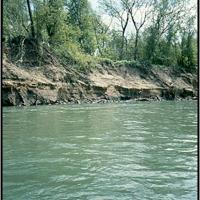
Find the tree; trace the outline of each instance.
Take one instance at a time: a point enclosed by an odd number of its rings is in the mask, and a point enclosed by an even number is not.
[[[129,12],[135,29],[135,45],[134,50],[135,48],[134,55],[134,59],[137,60],[138,56],[138,46],[139,34],[141,29],[144,25],[147,19],[147,18],[151,13],[151,6],[153,1],[149,0],[150,1],[142,0],[123,0],[124,7],[126,7],[128,11],[128,14]],[[140,11],[143,10],[143,12]],[[139,12],[139,16],[138,14]],[[138,19],[139,17],[139,21]]]
[[[120,60],[124,59],[147,60],[154,64],[171,65],[179,65],[188,69],[196,65],[197,61],[196,51],[197,53],[196,38],[197,40],[195,25],[196,16],[191,13],[192,6],[189,6],[185,0],[121,0],[117,1],[111,0],[101,0],[101,7],[110,21],[104,22],[103,18],[94,11],[87,0],[14,0],[16,1],[6,0],[3,5],[3,35],[6,46],[11,48],[13,61],[26,61],[30,61],[30,55],[34,55],[31,62],[36,59],[45,58],[43,53],[48,49],[61,60],[68,63],[86,63],[89,58],[93,55],[97,55],[103,57],[107,57],[114,60]]]
[[[92,22],[95,35],[98,51],[98,52],[101,56],[105,56],[106,52],[105,52],[108,45],[109,36],[108,32],[109,34],[109,30],[112,20],[111,18],[111,20],[109,24],[110,25],[106,25],[106,24],[102,22],[101,17],[95,14],[93,14],[93,18]]]
[[[35,37],[35,29],[33,21],[32,13],[30,4],[30,0],[27,0],[27,4],[29,16],[30,17],[31,29],[31,34],[34,39]]]
[[[181,43],[181,56],[179,60],[179,64],[186,68],[194,68],[197,63],[196,62],[196,58],[197,50],[195,37],[194,22],[195,17],[193,16],[188,19],[186,26],[183,30],[182,32]]]
[[[167,34],[168,36],[168,46],[170,42],[171,43],[172,35],[176,32],[170,32],[173,30],[179,26],[177,26],[185,13],[184,1],[179,0],[175,1],[167,0],[158,0],[160,1],[155,1],[153,7],[153,14],[152,21],[150,26],[147,30],[147,34],[146,51],[145,49],[146,54],[146,58],[154,63],[156,63],[158,59],[156,58],[161,57],[161,41],[163,42],[164,36],[165,38]]]
[[[120,0],[118,4],[116,1],[110,0],[102,0],[101,3],[102,6],[105,11],[112,17],[116,19],[117,19],[120,24],[122,36],[121,34],[121,40],[120,53],[119,58],[122,59],[124,55],[124,47],[126,43],[127,40],[125,34],[129,20],[130,14],[128,11],[128,9],[125,4],[124,1],[125,0]]]
[[[29,32],[28,27],[28,20],[27,5],[25,1],[26,0],[19,0],[11,1],[13,0],[8,0],[3,2],[3,35],[6,39],[6,40],[10,38],[10,39],[17,36],[22,35],[26,36]]]
[[[69,17],[69,21],[79,34],[77,36],[79,37],[77,38],[81,46],[85,53],[92,54],[94,53],[95,49],[95,39],[94,32],[92,24],[92,13],[91,8],[87,0],[79,0],[75,1],[71,0],[67,2],[66,1],[67,8],[68,6]]]

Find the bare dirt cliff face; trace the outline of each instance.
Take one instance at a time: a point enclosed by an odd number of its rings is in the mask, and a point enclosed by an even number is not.
[[[72,103],[90,103],[94,102],[101,103],[109,101],[132,100],[139,100],[143,101],[152,100],[160,100],[164,99],[169,100],[183,99],[184,98],[195,99],[197,95],[197,76],[198,75],[174,70],[172,68],[146,67],[141,68],[119,65],[99,65],[89,70],[78,70],[75,68],[68,66],[64,67],[62,66],[46,65],[39,67],[30,68],[18,67],[4,59],[3,62],[3,71],[2,100],[3,106],[34,105],[49,104]]]

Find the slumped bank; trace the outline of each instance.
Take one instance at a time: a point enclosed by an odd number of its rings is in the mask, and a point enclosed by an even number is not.
[[[99,64],[91,68],[86,68],[82,69],[69,66],[64,67],[60,65],[56,66],[51,64],[33,68],[18,67],[5,59],[3,61],[3,69],[2,100],[3,106],[35,105],[52,104],[79,103],[103,103],[113,101],[136,100],[142,101],[155,100],[168,100],[191,99],[197,99],[197,72],[190,73],[179,69],[160,66],[141,66],[139,67],[130,65],[105,63]]]

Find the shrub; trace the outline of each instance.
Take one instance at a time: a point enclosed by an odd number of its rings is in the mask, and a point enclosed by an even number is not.
[[[141,65],[139,61],[131,60],[121,60],[119,61],[115,61],[114,64],[118,66],[135,67],[133,68],[136,68],[141,66]]]

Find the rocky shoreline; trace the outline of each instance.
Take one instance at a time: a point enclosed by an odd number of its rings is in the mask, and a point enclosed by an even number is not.
[[[121,64],[115,65],[107,63],[99,64],[91,68],[81,69],[70,66],[55,65],[51,64],[33,68],[23,67],[18,67],[12,63],[5,59],[3,60],[2,101],[3,106],[23,106],[57,104],[70,104],[93,103],[102,103],[132,101],[153,101],[170,100],[197,99],[197,73],[190,73],[180,70],[158,66],[148,67],[149,66],[139,67],[129,66]]]

